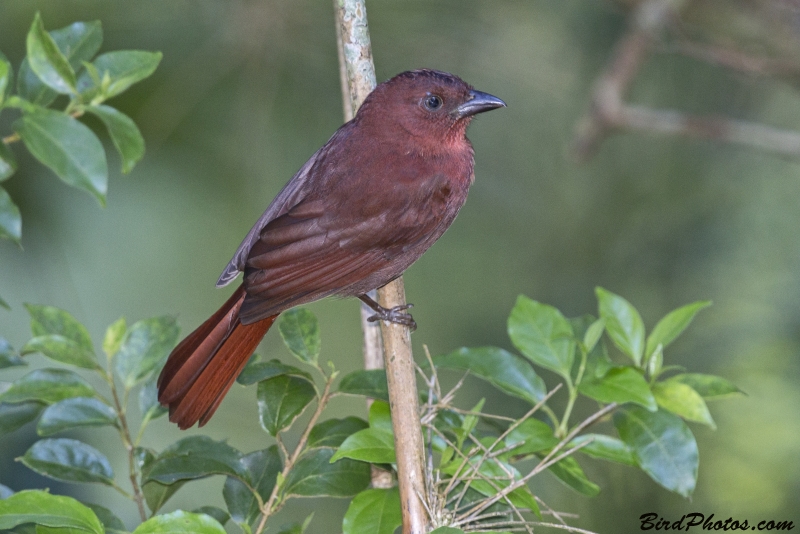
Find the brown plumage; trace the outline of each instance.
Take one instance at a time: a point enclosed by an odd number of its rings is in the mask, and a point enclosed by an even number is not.
[[[505,105],[500,99],[475,90],[454,75],[431,70],[418,70],[401,74],[381,84],[367,97],[354,119],[341,127],[309,160],[285,186],[244,239],[216,284],[223,287],[244,271],[244,281],[222,308],[178,345],[171,354],[159,378],[159,401],[170,408],[170,420],[184,428],[207,422],[260,341],[280,313],[292,307],[332,295],[357,296],[372,306],[378,306],[364,295],[398,277],[445,232],[464,203],[473,180],[473,148],[464,134],[473,115]],[[410,314],[378,308],[376,318],[413,325]]]

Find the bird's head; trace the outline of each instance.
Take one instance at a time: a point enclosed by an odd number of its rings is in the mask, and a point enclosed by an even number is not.
[[[372,121],[387,133],[400,132],[426,144],[430,142],[446,145],[465,142],[466,129],[475,114],[506,106],[501,99],[473,88],[457,76],[440,71],[424,69],[404,72],[379,85],[367,98],[358,113],[358,120]]]

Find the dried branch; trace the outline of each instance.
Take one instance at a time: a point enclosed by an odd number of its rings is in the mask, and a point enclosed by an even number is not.
[[[715,140],[749,146],[767,151],[790,156],[800,156],[800,132],[773,128],[762,124],[736,120],[723,116],[697,116],[674,110],[661,110],[626,104],[625,99],[633,82],[650,54],[657,49],[661,34],[689,0],[645,0],[632,12],[629,30],[619,41],[606,69],[595,83],[589,112],[579,123],[572,147],[579,160],[588,160],[607,136],[617,131],[639,131]],[[735,50],[678,41],[666,49],[741,71],[767,75],[783,76],[800,74],[800,63],[752,57]]]
[[[589,417],[577,426],[548,453],[533,470],[492,497],[483,501],[460,516],[460,518],[468,518],[481,512],[493,504],[504,498],[513,491],[526,484],[528,480],[553,464],[572,454],[584,446],[588,445],[589,441],[570,449],[556,456],[572,439],[586,428],[618,407],[618,403],[611,403]]]

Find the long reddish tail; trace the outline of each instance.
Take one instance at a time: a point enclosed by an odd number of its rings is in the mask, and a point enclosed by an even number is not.
[[[169,419],[183,429],[189,428],[199,421],[201,427],[208,422],[265,334],[273,324],[278,315],[271,316],[252,324],[242,325],[239,320],[239,311],[246,295],[241,285],[217,312],[183,340],[171,353],[158,379],[158,399],[161,404],[169,407]]]

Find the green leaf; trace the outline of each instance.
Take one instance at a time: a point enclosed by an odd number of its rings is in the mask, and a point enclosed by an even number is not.
[[[388,432],[393,432],[393,428],[390,409],[388,402],[380,401],[374,401],[370,407],[369,412],[369,422],[370,428],[387,431]]]
[[[12,151],[5,143],[0,140],[0,182],[4,181],[16,172],[18,165],[15,157]]]
[[[551,370],[566,378],[570,373],[574,358],[574,335],[571,325],[557,309],[551,306],[539,303],[520,294],[508,320],[508,333],[513,344],[528,358],[536,364]]]
[[[650,377],[656,377],[661,374],[663,367],[663,344],[658,344],[646,361],[647,365],[646,368]]]
[[[287,477],[282,491],[284,498],[289,496],[310,497],[315,496],[348,497],[353,496],[366,488],[370,481],[370,469],[369,464],[348,459],[343,459],[334,463],[329,463],[335,451],[328,448],[317,448],[306,452],[295,465]]]
[[[31,27],[28,33],[26,42],[27,48],[27,57],[30,67],[43,83],[58,93],[67,94],[74,94],[76,90],[76,78],[74,70],[67,59],[61,52],[50,34],[46,32],[39,13],[37,12]]]
[[[0,395],[0,402],[20,403],[26,401],[35,401],[50,404],[72,397],[90,397],[95,395],[95,389],[79,375],[66,369],[37,369],[25,375],[13,383],[9,389]]]
[[[512,505],[520,509],[527,509],[534,513],[540,520],[542,518],[540,509],[533,494],[527,485],[519,488],[513,491],[508,495],[508,499]]]
[[[70,66],[77,71],[85,61],[92,59],[103,43],[103,27],[99,20],[88,22],[74,22],[68,26],[49,32],[59,49],[69,61]]]
[[[514,456],[530,454],[544,450],[550,449],[559,443],[559,439],[554,436],[553,430],[548,424],[536,419],[527,419],[505,437],[505,441],[507,445],[522,443],[522,445],[510,451],[510,454]]]
[[[284,342],[289,350],[299,359],[308,364],[317,365],[321,344],[318,322],[316,316],[306,308],[295,308],[281,314],[279,329]]]
[[[70,497],[53,495],[45,491],[35,490],[28,490],[19,492],[0,502],[0,529],[11,529],[19,525],[30,523],[56,528],[69,528],[96,534],[105,534],[103,526],[92,510]]]
[[[9,368],[7,367],[23,366],[27,365],[25,361],[18,356],[6,339],[0,337],[0,369]]]
[[[592,497],[600,493],[600,488],[588,479],[578,463],[572,456],[568,456],[548,468],[550,472],[566,485],[581,494]]]
[[[127,174],[144,155],[145,147],[144,140],[136,124],[126,115],[114,108],[104,105],[88,106],[86,110],[95,115],[104,123],[115,146],[122,160],[122,172]]]
[[[0,51],[0,107],[1,109],[6,97],[7,97],[10,92],[9,90],[12,85],[13,79],[13,70],[11,65],[4,54]],[[0,170],[0,182],[2,179],[2,173]]]
[[[313,518],[314,514],[313,511],[302,523],[298,522],[289,523],[280,527],[276,534],[304,534]]]
[[[697,444],[691,431],[679,417],[663,410],[649,412],[637,406],[629,406],[619,409],[614,416],[614,423],[621,438],[632,450],[640,467],[655,481],[667,489],[686,497],[690,496],[695,488],[699,462]]]
[[[467,370],[476,376],[488,381],[503,392],[523,399],[534,405],[543,399],[547,391],[544,382],[529,364],[517,356],[499,348],[491,347],[481,348],[462,348],[445,355],[436,356],[432,359],[437,367]]]
[[[0,187],[0,238],[9,239],[20,245],[22,227],[21,216],[19,209],[8,194],[4,188]],[[0,161],[2,161],[2,153],[0,153]],[[0,146],[4,146],[2,142],[0,140]]]
[[[127,533],[127,529],[120,519],[110,510],[102,506],[92,503],[82,503],[93,511],[105,528],[105,534],[122,534]]]
[[[348,437],[342,444],[331,459],[331,462],[335,462],[340,459],[345,458],[349,458],[366,462],[380,464],[396,463],[394,443],[394,437],[392,433],[385,430],[373,428],[368,428],[357,432]]]
[[[389,489],[369,489],[361,492],[353,498],[343,519],[343,534],[392,534],[402,523],[401,506],[398,488]]]
[[[89,128],[72,117],[63,113],[38,107],[24,111],[22,118],[16,121],[13,126],[31,153],[67,184],[85,190],[94,196],[101,205],[105,205],[105,198],[107,187],[108,172],[105,153],[99,140]]]
[[[220,508],[214,506],[210,506],[202,506],[192,511],[192,513],[199,514],[204,514],[211,517],[224,526],[230,518],[230,514],[224,510]]]
[[[222,525],[215,519],[205,514],[196,514],[179,510],[171,513],[152,517],[137,527],[132,534],[177,534],[181,533],[190,534],[227,534]]]
[[[78,71],[82,66],[83,62],[91,59],[98,51],[102,42],[102,27],[99,21],[91,22],[76,22],[66,27],[49,32],[62,54],[66,57],[73,70]],[[32,103],[47,107],[56,98],[57,93],[44,84],[32,70],[26,57],[21,64],[18,79],[18,88],[19,96]]]
[[[93,351],[88,351],[76,342],[72,340],[56,334],[38,336],[28,341],[21,351],[23,355],[38,352],[55,361],[87,369],[97,370],[102,369],[97,361]]]
[[[313,377],[307,372],[292,366],[284,364],[276,359],[266,362],[252,362],[247,365],[237,378],[237,382],[242,385],[247,386],[280,375],[289,375],[304,378],[313,383]]]
[[[383,400],[388,402],[388,386],[385,369],[375,369],[373,370],[360,370],[349,373],[342,378],[338,386],[338,392],[353,395],[363,395],[375,399]]]
[[[602,378],[583,381],[578,388],[581,393],[596,400],[607,403],[616,402],[620,404],[630,402],[638,404],[652,411],[657,409],[656,401],[644,377],[635,369],[631,367],[617,367],[609,370]]]
[[[31,329],[34,337],[55,335],[71,341],[82,351],[92,353],[93,348],[91,339],[86,328],[69,313],[56,307],[40,305],[24,304],[31,318]]]
[[[287,375],[280,375],[275,377],[259,382],[257,390],[258,405],[261,425],[270,435],[274,436],[281,430],[291,425],[295,419],[316,396],[314,384],[303,378]]]
[[[103,38],[101,21],[92,21],[90,22],[76,22],[68,26],[49,32],[61,52],[67,59],[71,67],[77,72],[84,61],[88,61],[99,51]]]
[[[472,434],[476,427],[479,421],[478,414],[482,412],[485,402],[485,398],[483,398],[470,410],[471,414],[465,415],[460,428],[461,432],[457,442],[457,448],[461,449],[466,438]]]
[[[650,356],[657,346],[661,343],[665,348],[686,329],[699,311],[711,305],[711,301],[699,301],[681,307],[670,312],[658,322],[648,337],[646,345],[645,355]]]
[[[242,462],[242,456],[239,451],[222,441],[215,441],[206,436],[194,435],[180,440],[167,448],[147,465],[146,475],[143,471],[143,479],[147,481],[155,481],[162,484],[169,485],[179,481],[196,479],[218,474],[233,476],[245,481],[249,482],[249,475]]]
[[[585,371],[581,381],[594,381],[602,378],[612,369],[617,366],[610,358],[606,349],[606,344],[601,340],[587,356]]]
[[[187,481],[182,481],[168,485],[159,483],[155,481],[147,481],[142,485],[142,489],[147,505],[153,513],[157,512]]]
[[[591,352],[595,347],[599,341],[605,329],[605,324],[603,319],[597,319],[591,323],[584,333],[583,342],[585,348],[587,352]]]
[[[122,317],[110,325],[106,330],[103,342],[103,351],[109,358],[113,357],[119,350],[122,344],[127,328],[125,317]]]
[[[155,379],[151,379],[141,389],[139,393],[139,405],[143,420],[148,422],[158,418],[167,413],[167,408],[161,405],[158,400],[158,391]]]
[[[355,433],[368,427],[368,423],[357,417],[351,416],[343,419],[330,419],[315,425],[310,432],[307,443],[307,448],[324,447],[339,447],[347,438]]]
[[[679,381],[670,379],[656,383],[652,387],[653,394],[659,406],[687,420],[705,424],[715,429],[715,424],[703,398],[690,386]]]
[[[645,331],[643,322],[637,310],[625,299],[598,286],[595,291],[598,299],[600,318],[605,321],[606,330],[616,346],[633,360],[637,366],[641,365],[643,353],[645,347],[644,338]]]
[[[580,452],[594,458],[611,461],[627,465],[636,466],[637,464],[630,447],[620,440],[603,434],[586,434],[574,438],[570,443],[570,447],[575,447],[584,443],[589,442],[589,444],[581,448]]]
[[[135,323],[129,328],[115,358],[117,372],[128,390],[149,378],[153,371],[161,366],[176,343],[179,331],[174,318],[169,316],[162,316],[142,320]]]
[[[254,489],[257,491],[263,502],[267,502],[275,484],[278,475],[283,468],[280,455],[276,445],[267,449],[256,451],[243,456],[241,461],[248,473]],[[250,488],[234,477],[227,477],[223,490],[223,496],[232,519],[239,524],[250,524],[259,516],[260,512],[258,502]]]
[[[465,534],[463,530],[456,528],[447,526],[443,526],[437,528],[429,533],[432,534]]]
[[[154,515],[183,485],[186,481],[181,481],[168,485],[153,481],[147,481],[147,477],[152,466],[156,458],[155,454],[149,449],[139,447],[135,449],[135,456],[143,482],[142,489],[146,503]]]
[[[22,463],[34,471],[42,475],[59,480],[71,482],[96,482],[111,486],[114,486],[114,474],[108,459],[96,449],[82,442],[72,439],[59,438],[57,439],[44,439],[34,443],[20,459]]]
[[[739,394],[745,393],[731,382],[723,378],[713,375],[694,373],[684,373],[672,377],[668,380],[686,384],[696,391],[704,400],[714,400],[728,397]]]
[[[54,101],[58,94],[43,83],[31,68],[28,60],[26,57],[22,62],[20,66],[17,78],[17,90],[20,97],[33,104],[45,107],[49,105]]]
[[[20,428],[26,424],[35,420],[40,414],[46,405],[35,401],[17,403],[0,403],[0,436],[6,435]]]
[[[156,69],[162,57],[161,52],[153,52],[128,50],[105,53],[97,57],[92,63],[97,72],[100,79],[108,77],[109,82],[107,87],[100,88],[104,99],[108,99],[125,91],[132,85],[150,76]],[[97,86],[88,72],[83,72],[78,81],[78,90],[83,94]]]
[[[37,427],[37,433],[42,436],[48,436],[61,431],[77,427],[92,426],[117,425],[117,417],[115,411],[105,403],[95,398],[78,397],[63,400],[46,408],[42,414]]]

